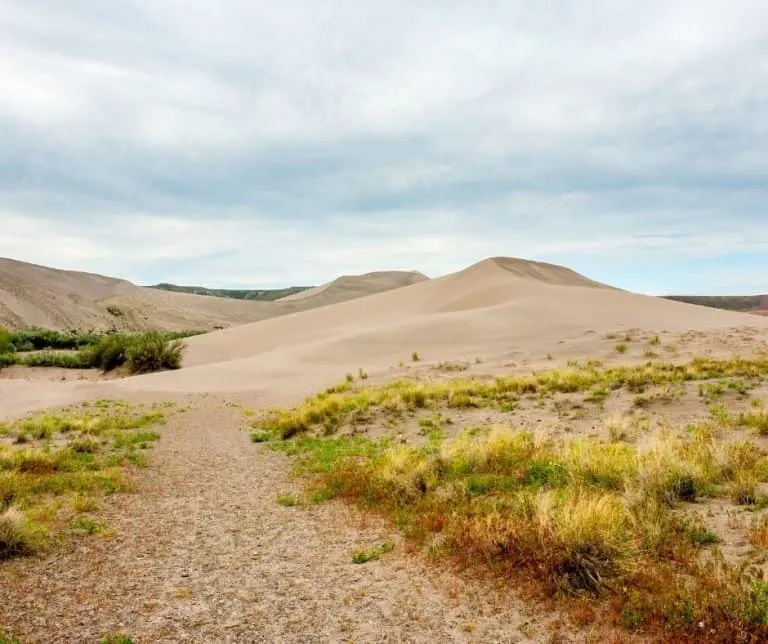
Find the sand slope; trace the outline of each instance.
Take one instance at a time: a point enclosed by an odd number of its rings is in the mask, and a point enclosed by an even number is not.
[[[57,329],[119,329],[136,330],[157,328],[169,330],[204,329],[256,321],[270,316],[271,312],[260,303],[165,292],[137,286],[127,281],[84,272],[60,270],[14,260],[0,258],[0,324],[13,329],[31,325]]]
[[[465,359],[534,354],[549,350],[565,340],[596,338],[605,332],[623,328],[672,331],[721,329],[754,325],[768,328],[768,321],[754,316],[711,309],[630,293],[602,285],[562,267],[493,257],[454,274],[372,296],[200,336],[189,340],[185,367],[182,371],[149,375],[127,381],[127,386],[172,391],[229,391],[262,390],[271,397],[279,391],[292,398],[336,380],[359,367],[374,371],[388,369],[417,351],[427,360]]]
[[[294,302],[304,304],[312,302],[312,307],[331,304],[367,296],[417,283],[429,279],[426,275],[416,271],[381,271],[357,275],[343,276],[323,285],[281,298],[280,303]]]
[[[180,330],[195,329],[210,330],[238,325],[314,308],[393,289],[426,279],[419,273],[394,271],[342,277],[298,299],[276,302],[249,301],[173,292],[138,286],[127,281],[84,272],[59,270],[0,257],[0,324],[12,329],[33,326],[65,330],[74,329],[101,329],[142,330],[149,329]]]

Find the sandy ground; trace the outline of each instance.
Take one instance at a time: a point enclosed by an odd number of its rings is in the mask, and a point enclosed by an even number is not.
[[[4,596],[0,606],[0,623],[27,642],[95,642],[108,633],[129,633],[136,642],[441,642],[538,642],[556,625],[536,621],[517,598],[448,572],[437,572],[399,546],[391,555],[361,567],[350,560],[353,549],[397,536],[378,522],[365,520],[338,503],[306,509],[276,505],[276,491],[292,489],[285,457],[250,443],[244,415],[214,398],[194,398],[188,413],[178,415],[164,428],[149,469],[140,473],[138,493],[118,497],[105,516],[116,535],[78,540],[54,556],[13,561],[0,567],[0,583]]]
[[[119,496],[107,509],[107,520],[116,530],[114,537],[79,540],[52,556],[0,565],[0,623],[30,642],[96,641],[108,632],[125,631],[141,642],[367,642],[508,642],[547,641],[558,627],[557,614],[527,610],[513,592],[500,592],[450,571],[437,572],[399,547],[379,562],[356,567],[350,560],[351,550],[386,536],[398,538],[383,525],[357,517],[338,503],[305,509],[278,506],[274,495],[292,485],[287,476],[290,466],[284,457],[248,442],[247,418],[224,402],[233,399],[255,409],[291,403],[363,367],[373,382],[437,369],[441,360],[466,360],[466,375],[528,370],[565,364],[568,359],[600,358],[608,363],[641,361],[652,333],[660,334],[659,354],[680,361],[694,355],[724,355],[766,348],[768,319],[639,296],[596,284],[560,267],[498,259],[486,261],[456,274],[359,299],[188,339],[185,369],[111,381],[52,381],[39,374],[0,379],[0,418],[86,399],[175,400],[191,408],[170,420],[150,457],[151,467],[139,474],[137,494]],[[625,355],[618,355],[613,348],[629,330],[633,338]],[[415,350],[422,358],[417,364],[410,359]]]

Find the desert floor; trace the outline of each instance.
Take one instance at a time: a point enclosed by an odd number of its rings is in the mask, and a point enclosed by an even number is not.
[[[604,641],[607,633],[576,627],[551,606],[524,599],[522,588],[433,563],[409,550],[392,526],[336,502],[304,507],[286,507],[276,502],[277,493],[298,488],[288,457],[250,441],[251,423],[266,407],[291,404],[361,369],[369,385],[405,376],[425,379],[455,377],[451,365],[461,364],[461,377],[520,373],[565,366],[569,360],[599,359],[607,365],[645,362],[651,348],[664,360],[682,362],[694,357],[749,355],[767,350],[768,320],[661,301],[600,287],[562,284],[570,275],[521,275],[494,261],[452,276],[365,298],[189,339],[186,367],[178,371],[107,381],[42,370],[6,371],[0,381],[0,418],[15,418],[34,411],[103,398],[142,402],[173,402],[177,409],[160,429],[161,439],[149,453],[149,468],[134,471],[135,492],[110,496],[100,515],[111,530],[108,534],[72,538],[48,554],[0,562],[0,626],[27,642],[94,642],[111,633],[127,633],[136,642],[493,642]],[[569,434],[603,437],[609,422],[636,417],[631,396],[617,396],[605,409],[594,410],[566,397],[545,408],[529,405],[505,417],[478,411],[454,414],[455,430],[475,423],[502,422],[555,436]],[[678,398],[642,411],[651,425],[700,418],[708,412],[693,387]],[[356,565],[350,552],[384,538],[392,539],[396,548],[378,561]],[[724,550],[736,557],[748,547],[741,531],[727,521]],[[367,431],[374,435],[385,430],[374,422]],[[747,403],[728,399],[734,409]],[[768,396],[762,388],[751,395]],[[615,350],[624,341],[626,352]]]

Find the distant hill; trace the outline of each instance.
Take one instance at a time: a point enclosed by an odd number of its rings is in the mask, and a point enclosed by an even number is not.
[[[430,279],[419,271],[377,271],[359,275],[353,275],[341,276],[328,283],[281,298],[280,302],[284,304],[301,304],[305,306],[310,304],[320,306],[363,297],[380,292],[407,286]]]
[[[345,277],[318,288],[292,287],[281,289],[217,289],[161,283],[154,287],[139,286],[125,280],[79,271],[55,269],[8,258],[0,258],[0,327],[16,330],[33,326],[56,330],[101,331],[111,330],[136,331],[155,329],[167,331],[212,330],[245,324],[363,297],[410,285],[427,278],[421,274],[403,271],[392,271]]]
[[[768,295],[734,296],[701,296],[669,295],[664,298],[672,300],[692,304],[733,311],[746,312],[751,312],[765,314],[768,310]]]
[[[245,290],[233,289],[211,289],[199,286],[186,286],[169,283],[161,283],[148,287],[151,288],[173,292],[243,300],[264,301],[274,301],[279,299],[297,294],[312,288],[313,287],[297,286],[278,289]]]

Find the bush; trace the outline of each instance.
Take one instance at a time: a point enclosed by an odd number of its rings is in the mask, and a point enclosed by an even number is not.
[[[11,334],[7,330],[0,326],[0,354],[3,354],[11,352],[16,348],[13,345]]]
[[[105,337],[95,346],[85,351],[82,359],[90,365],[101,369],[106,372],[125,365],[130,373],[135,374],[146,373],[168,369],[180,369],[185,344],[179,340],[167,341],[164,334],[154,331],[141,334],[135,335],[113,335]]]
[[[47,351],[39,353],[25,356],[20,362],[25,365],[31,367],[56,367],[72,369],[86,369],[92,367],[86,355],[79,353],[74,355],[70,354],[64,354]]]
[[[0,560],[7,559],[16,556],[30,553],[37,549],[40,541],[35,531],[31,529],[23,515],[18,509],[11,507],[0,513]]]
[[[180,369],[184,349],[184,345],[180,340],[166,341],[161,333],[153,332],[148,332],[136,338],[129,346],[126,352],[126,361],[129,371],[134,374],[146,373],[168,369]]]
[[[0,353],[0,368],[11,366],[17,364],[18,360],[16,354],[12,353]]]
[[[113,370],[123,365],[126,361],[126,356],[128,348],[132,340],[130,336],[124,335],[110,335],[104,337],[94,346],[84,350],[83,356],[84,360],[92,366],[100,369],[106,372]]]
[[[33,327],[25,330],[13,332],[11,336],[11,340],[18,351],[27,351],[53,349],[80,349],[97,343],[100,336],[92,332],[79,333],[74,331],[62,332],[55,330]]]

